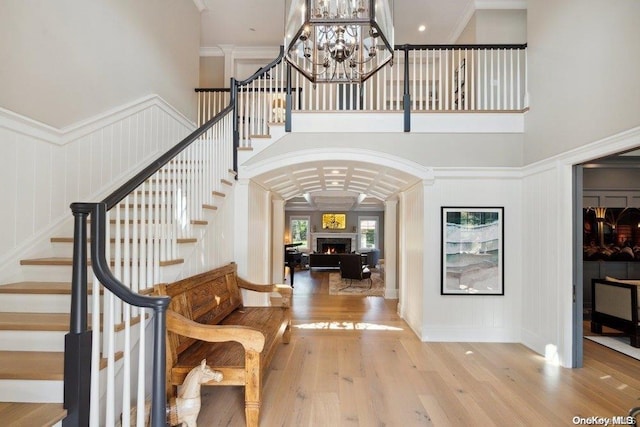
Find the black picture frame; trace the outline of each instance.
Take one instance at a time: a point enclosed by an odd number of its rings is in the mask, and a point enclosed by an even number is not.
[[[441,211],[441,295],[504,295],[504,207],[462,207],[442,206]]]

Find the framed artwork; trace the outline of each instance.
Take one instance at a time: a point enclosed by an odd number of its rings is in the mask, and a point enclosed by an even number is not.
[[[323,213],[322,216],[322,229],[346,229],[346,214],[334,213]]]
[[[441,207],[441,295],[504,295],[504,207]]]

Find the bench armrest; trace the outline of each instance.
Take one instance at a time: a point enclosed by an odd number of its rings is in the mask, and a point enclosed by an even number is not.
[[[248,281],[237,276],[237,283],[238,287],[244,289],[259,292],[275,292],[280,293],[284,301],[289,301],[292,294],[292,286],[285,284],[256,284]],[[288,302],[286,306],[288,307]]]
[[[212,325],[202,324],[189,319],[170,309],[166,311],[167,317],[167,330],[176,334],[203,341],[210,342],[227,342],[232,341],[240,343],[247,350],[252,350],[259,353],[263,350],[265,342],[265,338],[262,332],[251,328],[239,326],[217,325]]]

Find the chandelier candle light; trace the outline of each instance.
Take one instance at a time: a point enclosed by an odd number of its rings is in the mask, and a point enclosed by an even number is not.
[[[286,12],[285,37],[286,60],[314,83],[336,82],[341,83],[361,83],[393,59],[393,48],[394,38],[393,31],[392,0],[286,0]]]

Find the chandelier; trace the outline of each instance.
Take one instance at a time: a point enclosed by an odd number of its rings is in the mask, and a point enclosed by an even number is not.
[[[312,82],[361,83],[393,59],[393,37],[392,0],[288,0],[286,8],[285,40],[286,60]]]

